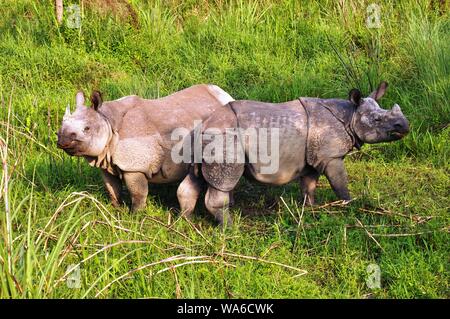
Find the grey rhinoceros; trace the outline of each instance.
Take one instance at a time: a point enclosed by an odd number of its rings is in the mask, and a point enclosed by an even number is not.
[[[146,99],[136,96],[128,96],[114,101],[102,102],[101,94],[97,91],[93,92],[91,98],[92,107],[85,106],[84,93],[78,92],[76,96],[76,110],[72,115],[68,106],[62,122],[62,126],[58,133],[57,146],[70,155],[84,157],[90,165],[100,168],[105,186],[114,206],[120,205],[122,201],[120,197],[123,179],[131,195],[133,211],[145,207],[148,190],[148,183],[160,184],[180,181],[192,170],[189,162],[174,163],[171,157],[171,150],[176,142],[171,136],[173,130],[180,127],[193,129],[194,121],[201,121],[206,119],[218,108],[234,100],[230,95],[216,85],[196,85],[165,97],[157,99]],[[182,212],[189,214],[195,205],[191,207],[194,198],[198,197],[200,190],[195,179],[187,178],[178,192],[178,197]]]
[[[314,204],[314,193],[319,176],[324,173],[338,197],[343,200],[350,200],[347,175],[344,165],[344,157],[355,147],[359,149],[364,143],[388,142],[400,139],[408,133],[409,125],[399,106],[395,105],[391,110],[381,109],[377,102],[384,94],[388,83],[382,82],[376,91],[366,98],[362,98],[360,91],[356,89],[350,91],[348,100],[340,99],[302,98],[283,103],[267,103],[244,100],[231,102],[218,110],[203,124],[203,136],[209,136],[203,143],[204,151],[201,172],[208,186],[205,198],[206,209],[215,217],[220,224],[232,222],[228,210],[231,193],[242,175],[263,183],[281,185],[298,179],[307,204]],[[272,149],[270,156],[279,163],[277,169],[267,173],[267,159],[262,160],[258,154],[251,154],[263,145],[278,144],[278,148]],[[219,141],[224,141],[231,135],[234,140],[223,147],[223,157],[219,156],[222,160],[231,158],[232,161],[216,161],[217,150],[207,155],[205,151],[211,141],[218,137],[222,137]],[[249,130],[256,129],[278,130],[278,135],[258,133],[258,139],[249,139],[247,135]],[[242,162],[234,153],[229,156],[225,153],[231,151],[235,152],[235,147],[241,147],[245,156]],[[230,128],[239,128],[238,133],[234,129],[230,134]],[[266,138],[270,141],[261,141]]]

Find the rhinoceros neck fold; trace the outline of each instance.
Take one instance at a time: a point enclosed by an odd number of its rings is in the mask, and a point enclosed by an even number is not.
[[[346,131],[351,138],[352,139],[353,147],[357,148],[358,150],[362,147],[363,143],[356,133],[354,129],[354,125],[355,119],[356,110],[355,106],[352,106],[351,116],[347,119],[341,119],[335,114],[331,108],[326,105],[324,105],[325,108],[330,111],[330,113],[344,125]]]
[[[342,158],[351,151],[354,147],[359,148],[362,144],[353,129],[353,125],[355,110],[354,106],[348,100],[336,99],[304,98],[298,98],[304,110],[307,125],[305,153],[306,155],[306,163],[322,173],[328,164],[328,162],[334,158]]]
[[[341,105],[344,100],[330,99],[314,99],[316,100],[314,104],[325,109],[337,120],[344,126],[345,130],[351,139],[353,146],[359,150],[362,147],[363,143],[359,137],[355,132],[354,127],[356,108],[352,105],[347,105],[347,100],[345,105]],[[303,98],[299,98],[300,102],[304,105],[308,105],[309,104],[302,101]]]
[[[107,131],[109,135],[106,145],[102,153],[97,156],[87,156],[85,157],[88,162],[90,166],[97,167],[105,170],[111,174],[116,175],[120,175],[120,171],[115,166],[112,161],[112,155],[114,152],[116,146],[119,139],[119,135],[117,131],[113,129],[111,124],[106,116],[100,112],[99,112],[108,127]]]
[[[352,138],[353,142],[353,146],[359,150],[360,150],[363,144],[364,144],[357,134],[354,128],[354,125],[356,118],[355,116],[356,110],[354,110],[351,117],[350,122],[348,126],[348,130],[351,132],[349,134]],[[346,128],[347,130],[347,125]]]

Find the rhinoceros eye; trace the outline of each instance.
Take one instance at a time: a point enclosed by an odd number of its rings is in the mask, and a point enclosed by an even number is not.
[[[86,133],[90,131],[90,127],[88,126],[86,126],[83,131]]]

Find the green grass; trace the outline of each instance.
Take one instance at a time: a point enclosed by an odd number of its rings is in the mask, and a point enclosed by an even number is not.
[[[130,1],[134,15],[125,10],[112,12],[97,8],[99,1],[84,1],[81,30],[57,25],[50,0],[5,0],[0,9],[0,131],[3,160],[0,205],[0,298],[76,298],[80,297],[125,298],[159,297],[168,298],[449,298],[449,231],[450,184],[449,180],[450,94],[450,40],[448,8],[436,1],[382,1],[381,29],[368,29],[365,24],[367,1],[346,1],[344,9],[335,1]],[[348,206],[326,205],[336,199],[326,180],[321,179],[318,191],[319,206],[303,210],[296,183],[281,187],[267,187],[242,181],[237,190],[233,229],[224,233],[215,228],[201,201],[193,224],[179,219],[174,185],[152,187],[145,212],[130,214],[127,208],[113,209],[102,188],[100,174],[81,160],[69,157],[56,148],[56,133],[67,102],[73,105],[76,89],[100,89],[108,100],[134,93],[149,98],[162,96],[197,83],[214,83],[228,91],[233,97],[266,101],[286,101],[302,96],[342,97],[355,85],[367,93],[383,79],[391,85],[381,104],[387,109],[397,102],[411,122],[412,132],[401,142],[368,146],[346,158],[353,200]],[[366,285],[367,265],[377,263],[381,270],[381,288],[371,289]],[[66,271],[80,264],[81,288],[69,288]]]

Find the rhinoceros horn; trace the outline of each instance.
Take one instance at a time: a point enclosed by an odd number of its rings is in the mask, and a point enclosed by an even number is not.
[[[392,111],[393,113],[402,114],[402,112],[400,106],[397,104],[395,104],[392,109]]]
[[[69,103],[66,107],[64,117],[67,117],[71,115],[70,110],[70,105]]]

